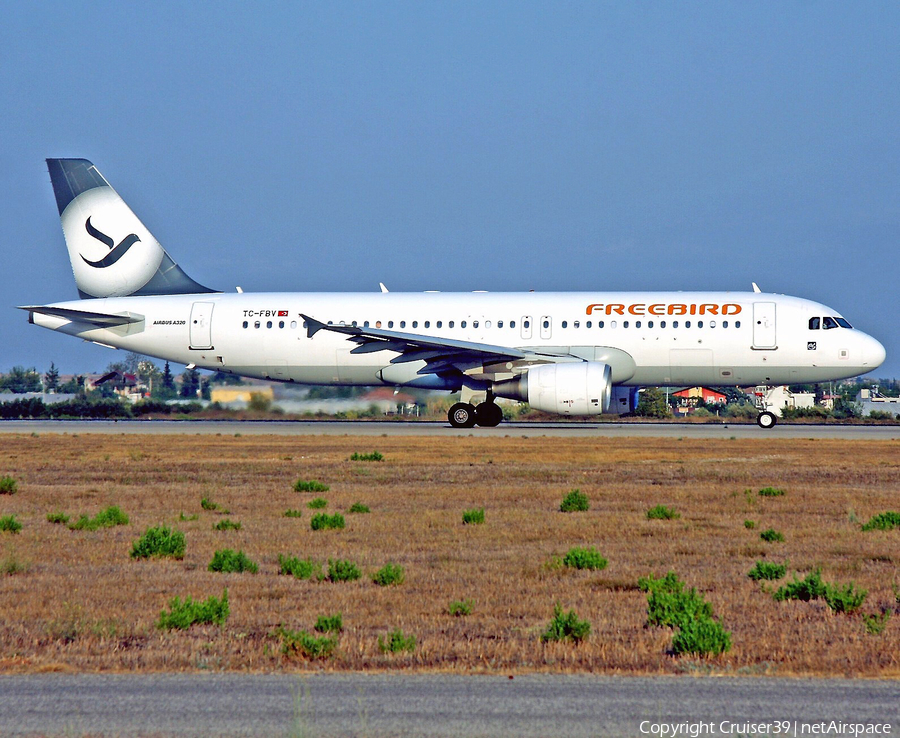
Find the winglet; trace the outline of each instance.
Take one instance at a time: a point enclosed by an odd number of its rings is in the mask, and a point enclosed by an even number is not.
[[[311,338],[321,329],[325,328],[325,324],[307,315],[301,313],[300,315],[306,323],[307,329],[307,337]]]

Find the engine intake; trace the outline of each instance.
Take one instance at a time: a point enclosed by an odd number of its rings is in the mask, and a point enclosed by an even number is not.
[[[611,393],[611,369],[609,365],[598,362],[586,362],[546,364],[533,367],[515,379],[494,383],[493,392],[496,396],[528,402],[534,408],[548,412],[570,415],[598,415],[608,411]]]

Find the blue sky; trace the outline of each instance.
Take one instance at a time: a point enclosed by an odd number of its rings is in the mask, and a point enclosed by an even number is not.
[[[765,290],[819,299],[886,344],[889,358],[877,376],[900,376],[897,246],[900,240],[900,6],[892,3],[533,3],[523,2],[35,3],[7,4],[0,30],[0,198],[0,241],[5,287],[0,319],[0,372],[20,363],[44,371],[52,360],[66,372],[100,370],[120,354],[31,326],[14,306],[76,298],[45,162],[47,156],[90,158],[187,272],[203,284],[227,290],[376,291],[381,280],[392,290],[746,290],[754,280]]]

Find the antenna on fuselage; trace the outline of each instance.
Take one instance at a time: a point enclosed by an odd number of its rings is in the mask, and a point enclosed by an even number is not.
[[[753,282],[752,283],[752,288],[754,293],[761,293],[761,291],[757,283]]]

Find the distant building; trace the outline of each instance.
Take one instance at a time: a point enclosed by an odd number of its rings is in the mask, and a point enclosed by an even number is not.
[[[696,407],[699,403],[710,404],[727,404],[727,396],[719,391],[713,389],[702,387],[692,387],[676,391],[672,393],[673,397],[678,398],[678,404],[683,407]]]
[[[274,399],[274,391],[272,387],[267,385],[252,385],[250,386],[212,386],[210,393],[210,398],[211,402],[215,402],[225,405],[232,403],[249,403],[253,394],[261,397],[270,401]]]
[[[869,389],[864,388],[859,391],[854,401],[861,406],[864,415],[868,415],[871,411],[887,412],[900,417],[900,398],[892,397],[887,397],[879,393],[877,388]]]
[[[815,407],[815,393],[792,393],[787,386],[777,386],[773,387],[757,386],[754,392],[757,402],[757,406],[763,405],[765,409],[780,417],[783,409],[810,408]]]

